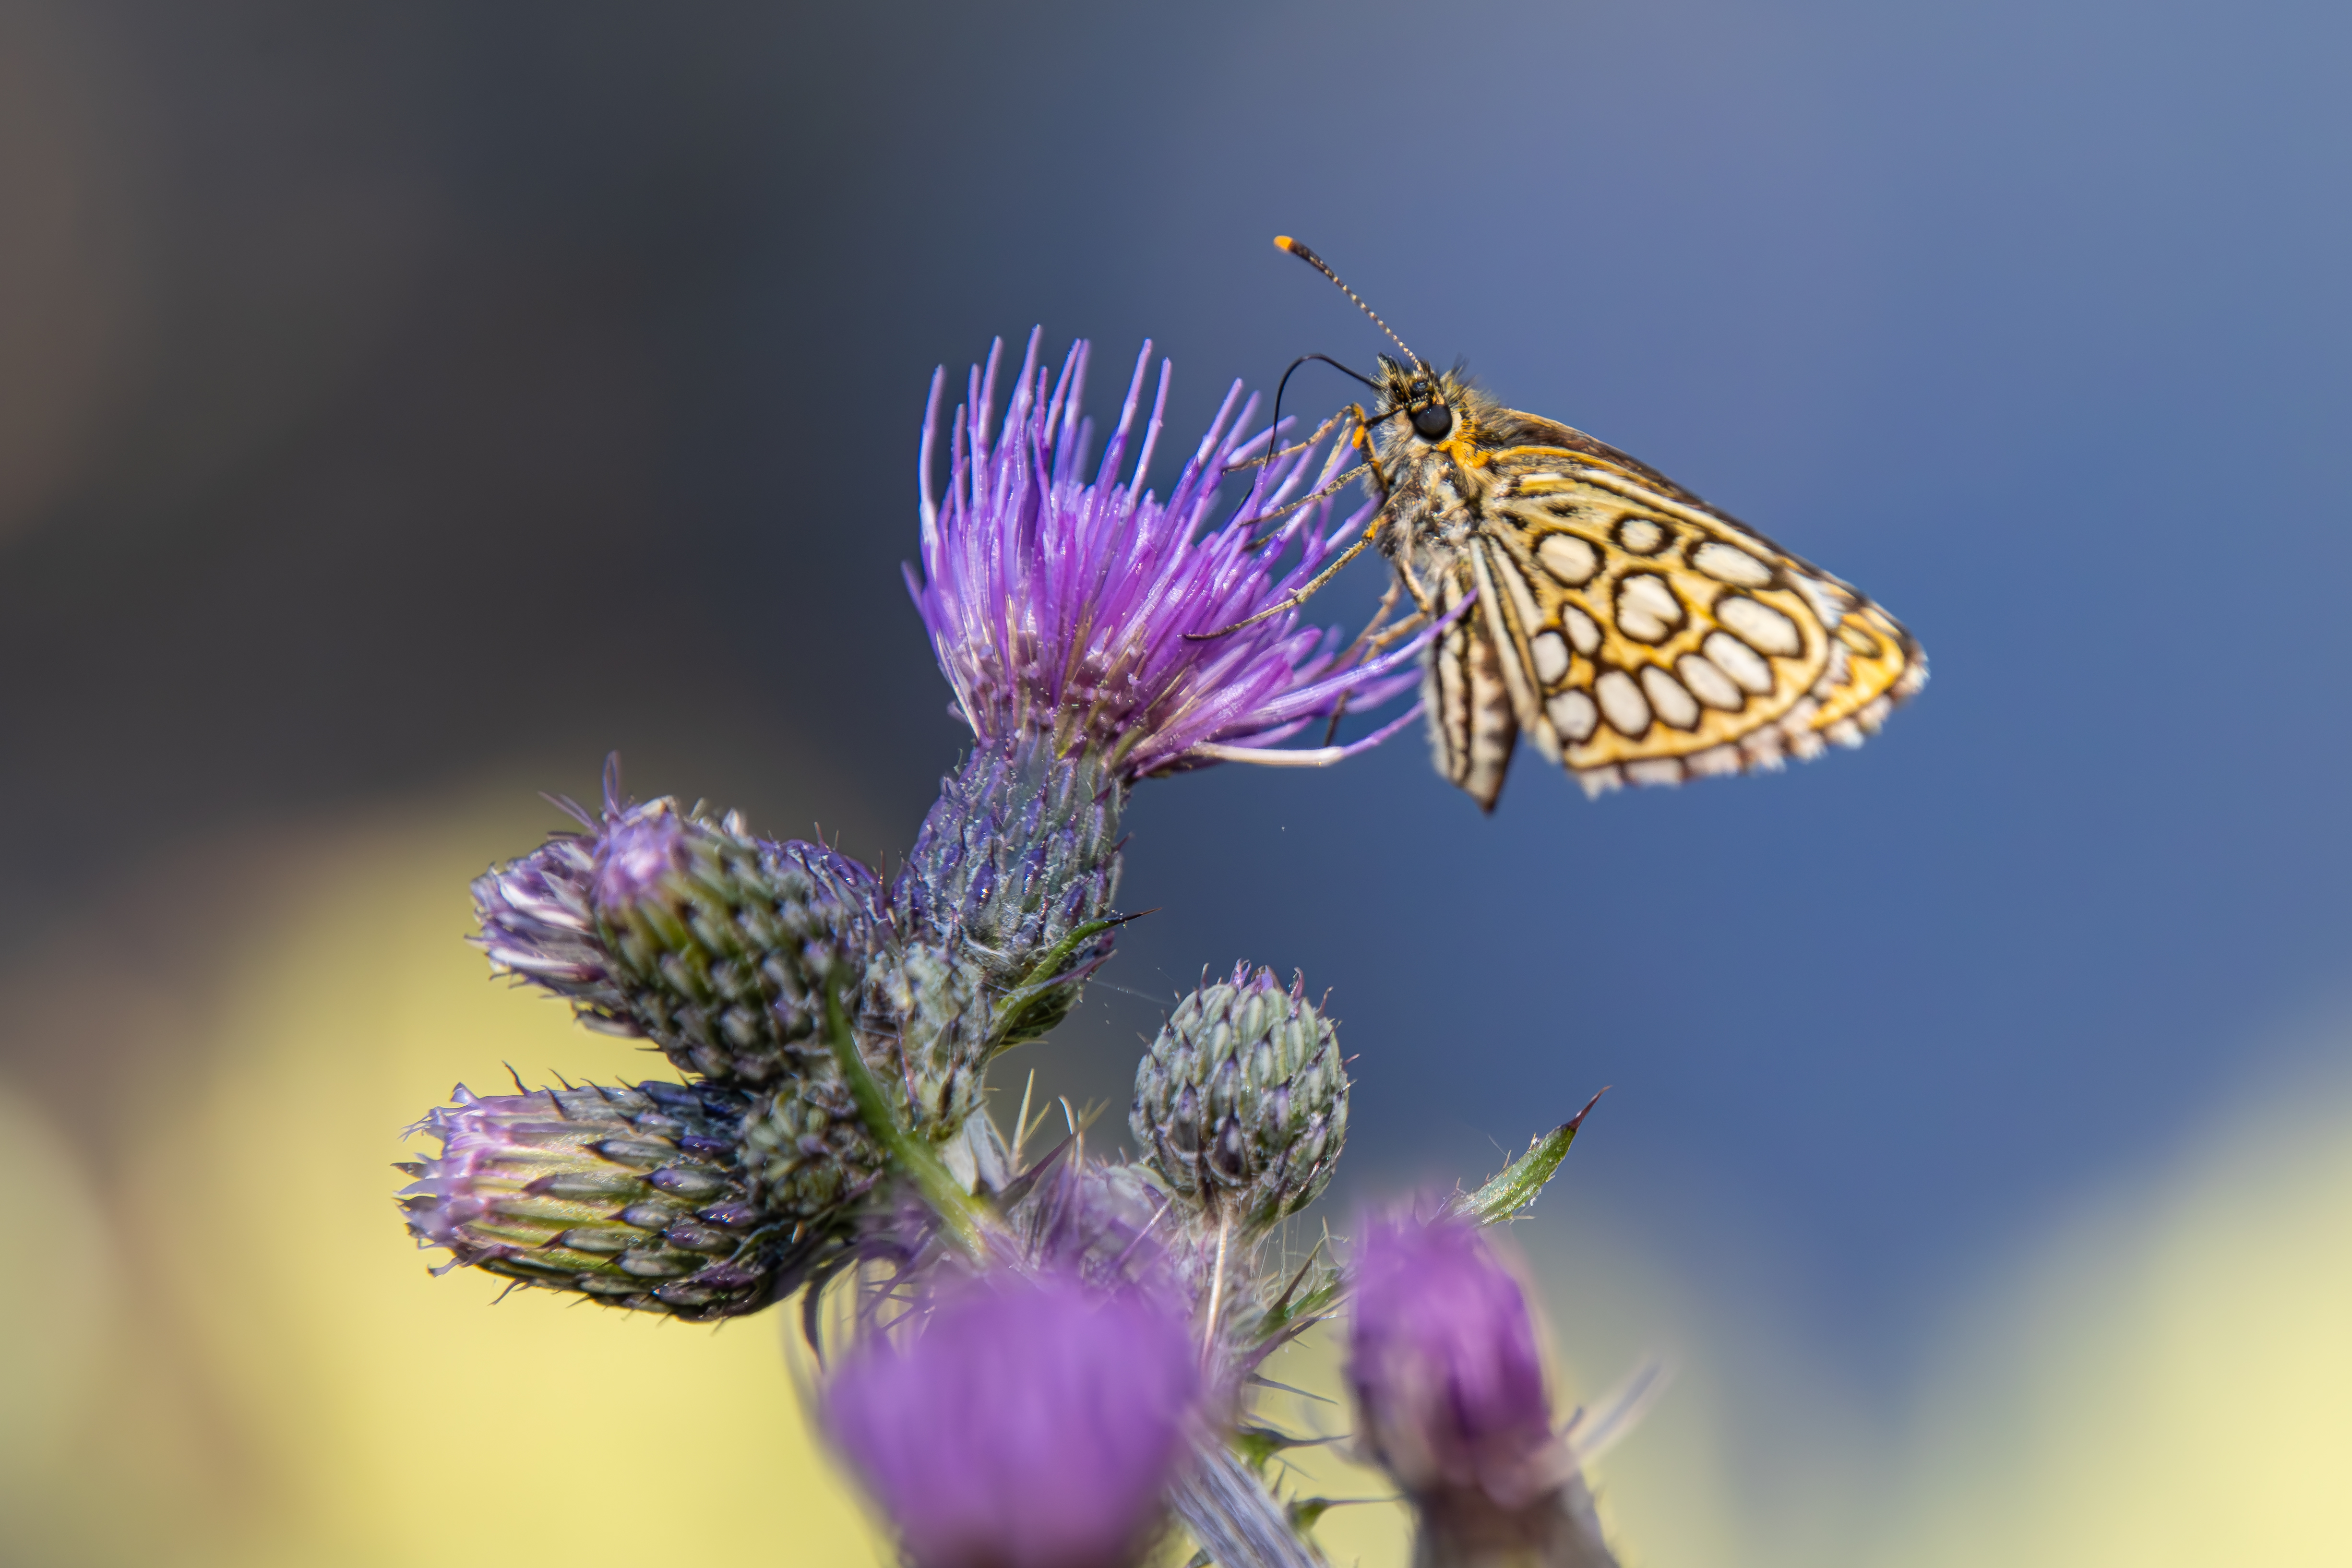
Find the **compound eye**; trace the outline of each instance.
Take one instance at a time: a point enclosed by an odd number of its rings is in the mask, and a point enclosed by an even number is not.
[[[1433,441],[1441,439],[1450,433],[1454,421],[1450,409],[1442,404],[1434,404],[1414,414],[1412,421],[1415,429],[1423,437]]]

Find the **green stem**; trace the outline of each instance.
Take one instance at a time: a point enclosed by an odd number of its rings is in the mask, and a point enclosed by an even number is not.
[[[1002,1229],[989,1205],[962,1186],[928,1143],[902,1125],[858,1049],[854,1033],[841,1004],[837,986],[828,985],[824,998],[829,1043],[866,1129],[914,1185],[956,1244],[976,1259],[986,1261]]]

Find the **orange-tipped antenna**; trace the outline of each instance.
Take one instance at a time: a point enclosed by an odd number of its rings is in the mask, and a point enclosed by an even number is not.
[[[1423,363],[1381,318],[1336,274],[1334,270],[1305,243],[1287,236],[1276,236],[1275,241],[1277,247],[1297,257],[1320,272],[1339,288],[1418,366]]]

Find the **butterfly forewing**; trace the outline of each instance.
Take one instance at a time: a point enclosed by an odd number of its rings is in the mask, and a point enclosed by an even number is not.
[[[1558,426],[1561,440],[1483,452],[1484,518],[1454,577],[1482,598],[1473,631],[1440,645],[1438,661],[1477,659],[1479,640],[1491,641],[1512,718],[1546,753],[1565,763],[1594,794],[1625,783],[1666,784],[1814,755],[1827,741],[1854,745],[1924,679],[1925,665],[1908,632],[1855,591],[1589,437]],[[1439,705],[1435,707],[1442,766],[1482,801],[1495,765],[1462,752],[1477,731]],[[1451,678],[1436,670],[1433,696],[1459,686],[1469,702],[1479,683],[1467,668]],[[1549,425],[1523,415],[1506,415],[1520,430]]]

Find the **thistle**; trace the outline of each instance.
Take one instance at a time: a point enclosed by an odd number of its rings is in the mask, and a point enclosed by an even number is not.
[[[895,1338],[872,1331],[840,1365],[821,1394],[824,1428],[896,1524],[914,1568],[1117,1568],[1140,1561],[1161,1513],[1161,1492],[1180,1463],[1200,1384],[1195,1352],[1181,1312],[1135,1289],[1102,1293],[1068,1276],[1034,1277],[1001,1270],[921,1297]]]
[[[968,377],[969,397],[951,418],[946,501],[932,491],[944,372],[934,376],[921,447],[921,572],[908,568],[908,584],[976,747],[942,791],[893,894],[899,908],[920,930],[961,932],[984,967],[992,992],[1025,1012],[1015,1032],[1033,1038],[1065,1016],[1085,977],[1108,955],[1126,793],[1136,779],[1231,760],[1323,763],[1378,743],[1412,713],[1351,744],[1307,752],[1276,751],[1276,743],[1313,723],[1374,708],[1413,685],[1424,637],[1382,650],[1347,642],[1339,629],[1301,628],[1287,608],[1226,636],[1206,636],[1277,607],[1369,514],[1349,518],[1327,535],[1328,497],[1290,506],[1314,476],[1329,480],[1342,454],[1317,468],[1314,447],[1266,458],[1274,432],[1246,433],[1254,407],[1236,383],[1164,501],[1144,489],[1169,386],[1164,363],[1147,426],[1136,431],[1150,345],[1139,357],[1118,424],[1087,480],[1093,424],[1080,416],[1089,348],[1077,342],[1049,382],[1034,331],[1002,419],[992,431],[1002,344]],[[1215,524],[1227,473],[1255,463],[1249,494],[1233,518]]]
[[[698,1320],[724,1318],[763,1308],[790,1281],[791,1238],[765,1219],[733,1152],[747,1102],[733,1089],[650,1082],[634,1088],[574,1088],[482,1098],[458,1085],[448,1106],[434,1109],[415,1129],[442,1141],[437,1157],[400,1166],[415,1179],[399,1195],[419,1246],[448,1247],[451,1266],[470,1265],[525,1284],[576,1291],[604,1303]]]
[[[1164,363],[1139,448],[1136,425],[1151,345],[1139,353],[1119,417],[1091,481],[1084,479],[1093,424],[1079,416],[1090,346],[1075,343],[1051,383],[1036,359],[1040,334],[1033,332],[1001,424],[991,433],[1002,342],[970,376],[968,399],[951,420],[949,484],[943,505],[930,488],[944,373],[934,376],[921,448],[921,571],[906,576],[961,712],[981,743],[1041,737],[1055,757],[1087,753],[1123,781],[1229,760],[1324,763],[1377,743],[1413,714],[1350,746],[1285,756],[1268,750],[1318,719],[1370,710],[1417,683],[1416,660],[1433,632],[1381,651],[1347,641],[1339,628],[1301,627],[1289,608],[1215,637],[1285,603],[1371,514],[1369,505],[1326,533],[1331,501],[1288,507],[1312,480],[1329,481],[1350,454],[1336,445],[1318,469],[1316,444],[1267,458],[1275,431],[1248,429],[1257,404],[1235,383],[1164,501],[1143,488],[1162,423],[1170,374]],[[1254,477],[1239,510],[1217,525],[1226,476],[1247,467]]]
[[[1326,1187],[1345,1142],[1349,1086],[1332,1022],[1305,998],[1302,975],[1286,992],[1269,970],[1239,965],[1223,983],[1203,985],[1181,1002],[1139,1064],[1129,1127],[1148,1163],[1171,1191],[1189,1205],[1235,1219],[1245,1236],[1262,1232],[1314,1200]]]
[[[999,421],[996,352],[953,417],[946,502],[931,494],[942,380],[935,377],[923,444],[921,566],[908,582],[974,742],[890,880],[821,845],[760,839],[735,815],[624,798],[609,768],[602,809],[527,855],[475,882],[481,944],[497,970],[563,996],[590,1026],[651,1041],[689,1081],[476,1096],[461,1087],[416,1127],[441,1141],[400,1197],[418,1242],[516,1281],[689,1320],[742,1315],[802,1289],[803,1329],[820,1351],[823,1429],[889,1516],[913,1568],[1134,1568],[1172,1514],[1205,1559],[1234,1568],[1318,1568],[1308,1530],[1328,1500],[1287,1498],[1274,1456],[1298,1443],[1252,1409],[1266,1358],[1355,1295],[1349,1364],[1362,1444],[1415,1505],[1423,1568],[1609,1564],[1576,1461],[1631,1424],[1640,1388],[1605,1423],[1554,1433],[1526,1299],[1472,1224],[1520,1211],[1558,1169],[1581,1113],[1434,1222],[1375,1224],[1342,1270],[1318,1248],[1275,1267],[1272,1228],[1325,1191],[1346,1138],[1349,1087],[1333,1023],[1303,988],[1244,964],[1183,999],[1139,1065],[1130,1121],[1141,1163],[1088,1159],[1080,1130],[1029,1165],[986,1113],[983,1079],[995,1054],[1053,1028],[1111,949],[1128,792],[1140,780],[1232,760],[1320,766],[1374,745],[1414,715],[1337,745],[1339,721],[1402,694],[1442,620],[1412,638],[1299,626],[1292,599],[1370,515],[1331,520],[1349,451],[1318,436],[1283,450],[1234,387],[1163,501],[1144,489],[1169,379],[1139,428],[1148,344],[1091,480],[1083,342],[1048,376],[1033,339]],[[824,1354],[828,1306],[847,1292],[849,1342]],[[1309,725],[1326,729],[1320,746],[1284,745]]]
[[[819,1037],[825,990],[857,982],[884,940],[879,887],[863,866],[823,847],[754,840],[734,813],[717,820],[667,798],[630,805],[619,799],[617,773],[609,763],[601,819],[562,801],[588,832],[555,834],[536,853],[488,872],[473,885],[483,945],[494,967],[562,994],[592,1028],[650,1040],[682,1070],[716,1082],[755,1087],[795,1075],[825,1047]]]
[[[1418,1521],[1415,1568],[1613,1568],[1571,1447],[1555,1433],[1534,1319],[1522,1287],[1473,1221],[1453,1215],[1427,1222],[1406,1215],[1367,1223],[1349,1278],[1352,1294],[1347,1374],[1358,1407],[1358,1445],[1390,1474],[1414,1506]]]

